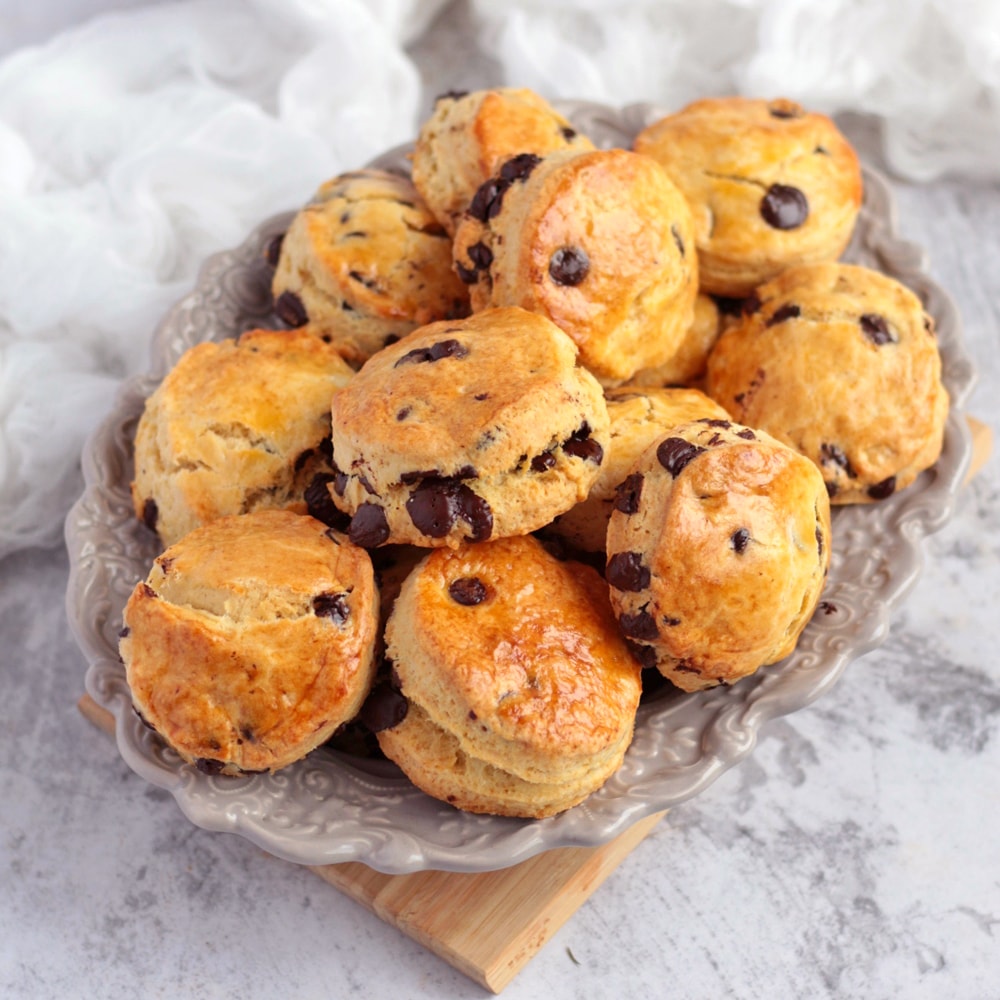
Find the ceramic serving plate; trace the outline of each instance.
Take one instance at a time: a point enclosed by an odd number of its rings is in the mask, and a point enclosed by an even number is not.
[[[694,694],[665,691],[641,704],[633,743],[619,772],[581,805],[542,822],[464,814],[417,791],[393,764],[320,749],[279,773],[231,778],[205,775],[185,764],[134,715],[117,646],[122,610],[135,583],[143,578],[158,551],[151,535],[134,517],[129,493],[133,433],[145,399],[183,352],[200,341],[229,337],[256,326],[275,326],[263,248],[289,224],[291,212],[262,223],[241,246],[207,259],[190,294],[175,306],[154,335],[151,372],[124,383],[108,416],[89,441],[83,455],[86,489],[67,518],[66,537],[71,563],[67,602],[70,623],[89,662],[86,691],[115,717],[117,746],[127,764],[146,780],[171,792],[185,814],[200,828],[236,832],[275,855],[307,865],[360,861],[389,874],[425,869],[477,871],[506,867],[550,848],[605,844],[641,818],[691,798],[752,751],[761,728],[771,719],[804,708],[832,686],[850,662],[884,641],[891,616],[921,572],[921,540],[948,520],[972,453],[962,407],[974,380],[973,366],[963,347],[957,310],[946,294],[927,276],[923,251],[897,237],[890,189],[875,172],[865,169],[865,201],[846,259],[882,270],[915,290],[935,319],[951,406],[941,459],[911,487],[878,504],[834,509],[832,565],[822,603],[792,656],[734,685]],[[617,109],[581,102],[561,102],[559,108],[601,147],[629,146],[636,132],[664,112],[646,104]],[[405,147],[377,159],[378,166],[408,169]]]

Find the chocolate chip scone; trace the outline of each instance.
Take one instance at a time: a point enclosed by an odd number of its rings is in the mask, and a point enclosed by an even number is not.
[[[146,580],[136,586],[125,608],[120,650],[135,710],[186,761],[211,774],[274,771],[293,763],[327,740],[339,726],[355,717],[371,686],[378,625],[378,601],[369,554],[315,519],[283,510],[222,518],[191,533],[157,557]]]
[[[600,468],[608,441],[608,414],[599,383],[576,362],[576,348],[568,337],[545,317],[514,308],[485,311],[462,321],[430,324],[374,356],[332,402],[332,436],[335,476],[330,492],[335,503],[352,517],[349,534],[356,543],[371,548],[391,541],[434,547],[532,532],[585,497]]]
[[[494,173],[501,163],[520,153],[545,154],[559,149],[590,150],[594,145],[538,94],[528,89],[496,88],[465,93],[450,93],[438,97],[432,113],[421,128],[416,141],[412,162],[413,180],[430,209],[444,228],[453,235],[474,194]]]
[[[700,293],[696,297],[692,323],[685,333],[674,355],[664,364],[651,368],[642,369],[628,380],[628,384],[642,386],[693,386],[704,376],[708,357],[722,329],[722,318],[716,301],[708,294]]]
[[[635,643],[636,656],[687,692],[736,681],[791,654],[820,597],[830,557],[830,507],[823,481],[815,465],[799,453],[763,433],[725,420],[707,419],[676,427],[642,454],[620,487],[608,530],[606,575],[622,633]]]
[[[834,504],[865,503],[884,499],[908,485],[939,457],[950,399],[941,381],[941,361],[932,320],[915,294],[899,282],[879,272],[856,265],[829,263],[792,268],[760,287],[746,305],[742,320],[721,336],[709,359],[707,390],[736,420],[761,428],[805,454],[819,466]]]
[[[702,289],[715,295],[742,297],[789,265],[836,259],[848,244],[861,205],[863,182],[857,155],[831,119],[791,101],[733,97],[701,99],[645,128],[635,139],[634,148],[660,161],[687,199],[693,213]]]
[[[581,360],[605,385],[623,381],[640,369],[664,363],[675,353],[692,322],[698,283],[693,227],[687,203],[665,172],[653,159],[620,149],[580,153],[562,150],[540,158],[526,153],[504,163],[496,176],[477,191],[457,232],[454,245],[455,269],[469,284],[473,310],[499,306],[519,306],[546,315],[570,335],[579,347]]]
[[[623,386],[605,392],[610,422],[610,438],[605,461],[586,499],[555,519],[546,531],[563,539],[584,552],[604,553],[607,527],[616,499],[618,486],[628,477],[631,466],[648,445],[675,426],[701,418],[728,418],[725,409],[697,389]]]
[[[137,428],[134,445],[135,470],[131,490],[136,513],[168,546],[195,528],[219,517],[267,508],[290,508],[306,512],[306,491],[316,476],[330,475],[329,446],[329,409],[331,396],[349,382],[354,373],[335,349],[306,330],[279,331],[251,330],[234,339],[199,344],[186,351],[147,400]]]
[[[298,212],[280,243],[272,285],[276,315],[292,328],[308,323],[311,330],[335,345],[352,362],[361,363],[378,350],[421,325],[440,319],[465,315],[468,311],[468,293],[451,268],[451,239],[436,220],[408,178],[386,171],[371,169],[345,173],[324,183],[307,206]]]
[[[640,669],[619,633],[608,602],[606,586],[596,571],[583,565],[555,560],[533,537],[516,537],[431,553],[406,580],[386,629],[387,649],[406,708],[402,720],[378,733],[380,746],[424,792],[471,812],[542,818],[571,807],[601,786],[619,767],[631,739],[640,693]]]

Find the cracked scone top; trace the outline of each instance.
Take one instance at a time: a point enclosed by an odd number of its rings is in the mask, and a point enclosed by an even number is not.
[[[724,333],[709,356],[707,391],[737,420],[762,429],[808,456],[820,469],[834,504],[866,503],[885,499],[907,486],[939,457],[949,405],[948,393],[941,380],[941,361],[932,320],[915,294],[895,279],[859,265],[828,263],[790,268],[760,288],[745,304],[743,319]]]
[[[452,237],[477,189],[491,177],[501,163],[518,154],[529,153],[542,155],[558,149],[586,150],[594,148],[591,141],[576,131],[567,120],[537,93],[525,88],[496,88],[465,93],[445,94],[437,99],[433,111],[418,133],[412,160],[413,181],[433,213]]]
[[[147,400],[137,428],[134,445],[135,471],[131,491],[136,514],[168,546],[195,528],[219,517],[271,507],[286,507],[306,512],[305,493],[316,475],[329,474],[329,408],[331,396],[350,381],[353,372],[336,350],[306,330],[277,331],[251,330],[234,339],[199,344],[186,351]]]
[[[378,624],[377,595],[370,555],[311,517],[273,510],[222,518],[191,533],[157,557],[146,580],[136,586],[125,608],[120,650],[136,712],[187,761],[207,773],[233,773],[279,769],[306,755],[356,715],[371,686]]]
[[[620,149],[586,152],[558,151],[540,158],[526,153],[509,160],[477,191],[455,236],[453,251],[457,272],[469,285],[473,310],[514,305],[545,315],[568,334],[579,347],[581,360],[605,385],[623,381],[639,370],[664,363],[675,353],[691,325],[698,282],[693,226],[686,201],[662,167],[650,158]]]
[[[608,441],[608,415],[601,387],[578,362],[573,342],[548,319],[518,308],[488,310],[461,321],[429,324],[375,355],[332,401],[333,482],[330,487],[333,503],[351,516],[350,538],[367,548],[395,541],[433,547],[532,532],[585,497],[600,468]]]
[[[381,746],[419,788],[466,811],[541,818],[571,807],[602,785],[618,768],[630,742],[640,693],[640,668],[619,633],[608,602],[607,587],[593,568],[553,558],[537,540],[528,535],[432,552],[406,580],[386,628],[387,652],[408,707],[402,721],[377,733]]]
[[[282,240],[271,287],[277,315],[292,328],[308,323],[310,330],[332,343],[352,362],[361,363],[386,344],[426,323],[468,313],[468,293],[451,268],[451,239],[436,220],[408,178],[385,170],[367,169],[342,174],[324,183],[309,204],[297,213]]]
[[[658,160],[687,198],[693,214],[702,291],[725,296],[742,297],[789,265],[836,259],[848,244],[862,200],[862,177],[856,153],[829,117],[805,109],[793,101],[732,97],[703,99],[649,125],[636,136],[633,148]]]
[[[647,667],[655,667],[681,690],[693,691],[735,681],[790,654],[817,605],[830,559],[830,505],[823,482],[815,465],[799,453],[762,432],[721,419],[701,419],[675,428],[645,450],[619,488],[608,528],[606,576],[622,633],[635,643],[636,654]]]

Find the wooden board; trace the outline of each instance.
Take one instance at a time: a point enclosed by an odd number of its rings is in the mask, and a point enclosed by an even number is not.
[[[570,848],[553,850],[501,871],[471,874],[428,871],[396,876],[382,874],[358,862],[312,867],[315,874],[494,993],[499,993],[662,818],[662,812],[639,821],[613,842],[598,848]],[[993,429],[974,418],[968,418],[973,441],[973,452],[966,483],[981,469],[992,453]],[[83,715],[112,736],[114,731],[114,718],[85,694],[78,704]]]

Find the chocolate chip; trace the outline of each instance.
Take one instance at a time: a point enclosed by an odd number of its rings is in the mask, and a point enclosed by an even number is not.
[[[312,604],[314,613],[317,617],[328,617],[336,624],[341,625],[346,622],[350,614],[350,608],[347,602],[348,593],[338,593],[329,592],[320,594],[313,598]]]
[[[487,587],[477,577],[467,577],[454,580],[448,587],[449,595],[455,602],[464,606],[475,606],[486,600],[488,593]]]
[[[855,478],[856,473],[851,464],[849,459],[843,451],[836,444],[822,443],[820,449],[820,462],[824,465],[828,465],[832,464],[841,468],[848,477]]]
[[[532,471],[540,473],[546,471],[554,466],[557,460],[553,451],[546,451],[532,458],[530,465]]]
[[[661,442],[657,448],[657,458],[662,467],[676,478],[687,465],[706,449],[678,437],[668,437]]]
[[[422,534],[434,538],[446,537],[459,519],[464,520],[471,530],[470,541],[482,541],[492,534],[493,518],[488,503],[463,483],[451,479],[425,480],[411,495],[406,502],[406,508],[413,523]]]
[[[799,189],[789,185],[773,184],[768,189],[760,203],[760,214],[767,224],[776,229],[783,230],[792,230],[804,224],[809,215],[809,206],[805,194]]]
[[[402,408],[397,412],[396,417],[396,421],[403,421],[409,416],[411,412],[411,406],[407,406]]]
[[[565,453],[578,458],[600,464],[603,459],[603,447],[591,437],[591,429],[586,421],[581,426],[562,446]]]
[[[308,515],[327,525],[345,531],[350,518],[335,505],[330,495],[328,486],[336,479],[332,474],[324,473],[317,473],[303,493]]]
[[[455,260],[454,264],[455,270],[459,278],[464,284],[471,285],[477,283],[479,279],[479,272],[475,269],[466,268],[461,262]]]
[[[289,327],[296,328],[303,326],[308,322],[308,315],[301,299],[296,293],[289,291],[284,291],[278,297],[275,302],[274,310],[277,316]]]
[[[644,476],[640,473],[632,473],[621,483],[615,489],[614,509],[626,515],[632,515],[638,511],[644,480]]]
[[[524,181],[541,161],[541,157],[533,153],[521,153],[506,161],[500,169],[499,175],[502,180],[507,182]]]
[[[457,100],[467,95],[469,91],[465,90],[449,90],[436,96],[433,102],[436,104],[442,101],[449,100]]]
[[[469,349],[456,339],[443,340],[428,347],[417,348],[404,355],[395,363],[394,367],[409,363],[425,363],[434,362],[447,358],[461,358],[467,356]]]
[[[760,310],[762,303],[756,293],[751,293],[750,295],[741,300],[741,315],[752,315]]]
[[[829,499],[835,497],[839,491],[839,484],[835,481],[825,481],[824,482]]]
[[[130,634],[130,628],[124,625],[118,634],[118,638],[121,639],[127,638]]]
[[[358,717],[361,723],[370,731],[375,733],[397,726],[404,720],[408,712],[408,701],[398,688],[394,686],[391,681],[383,680],[374,686],[360,709]]]
[[[817,525],[815,532],[815,536],[817,544],[818,556],[822,559],[824,552],[824,540],[821,528]]]
[[[890,496],[895,492],[896,484],[896,476],[890,476],[882,481],[869,487],[867,491],[868,496],[876,500],[880,500],[885,499]]]
[[[619,625],[624,635],[631,638],[649,641],[657,639],[659,634],[654,617],[647,610],[643,609],[634,614],[622,614],[619,618]]]
[[[267,242],[264,253],[265,259],[271,267],[277,267],[279,261],[285,234],[281,233],[274,236]]]
[[[384,509],[379,505],[367,502],[360,505],[351,520],[348,532],[348,537],[352,543],[363,548],[374,548],[384,543],[390,535],[390,530]]]
[[[490,248],[480,241],[474,244],[468,248],[467,253],[469,258],[477,269],[481,270],[485,270],[489,268],[493,261],[493,254]]]
[[[571,142],[578,134],[576,130],[569,126],[562,126],[560,129],[561,134],[567,142]]]
[[[474,194],[467,211],[475,220],[485,223],[496,216],[501,210],[503,195],[510,183],[497,178],[491,178],[482,184]]]
[[[376,279],[366,275],[356,270],[352,270],[347,273],[351,279],[370,290],[378,291],[378,284]]]
[[[556,284],[563,286],[577,286],[585,279],[589,271],[590,265],[589,257],[583,249],[575,246],[566,246],[558,248],[552,255],[549,265],[549,275]]]
[[[344,497],[350,477],[338,468],[334,467],[333,487],[338,496]]]
[[[489,398],[489,392],[482,392],[475,395],[474,398],[477,401],[484,401]]]
[[[797,105],[791,102],[781,101],[769,103],[768,110],[771,116],[780,119],[793,119],[802,116],[802,109]]]
[[[745,551],[751,539],[751,535],[748,529],[741,527],[731,535],[731,544],[736,553],[741,554]]]
[[[874,345],[880,346],[895,341],[888,324],[884,317],[877,314],[866,314],[861,316],[859,322],[863,333]]]
[[[736,432],[736,436],[742,439],[749,440],[756,440],[756,434],[751,428],[744,428],[741,430]]]
[[[797,304],[791,303],[786,303],[777,309],[765,323],[765,327],[770,327],[800,316],[801,312],[800,308]]]
[[[208,758],[200,757],[195,760],[195,766],[201,773],[212,776],[220,774],[226,766],[226,762]]]
[[[142,521],[146,527],[155,532],[158,520],[158,507],[155,500],[151,498],[147,498],[144,502],[142,510]]]
[[[633,657],[640,665],[644,669],[651,669],[656,667],[657,659],[656,651],[650,646],[634,642],[630,640],[626,640],[626,646]]]
[[[686,251],[685,246],[682,238],[676,226],[671,224],[671,233],[675,243],[680,253],[681,257],[685,257]]]
[[[623,552],[612,555],[607,564],[605,575],[608,582],[611,586],[621,591],[632,592],[641,591],[649,586],[651,578],[650,569],[642,564],[642,555],[638,552]]]
[[[158,599],[159,596],[155,590],[147,583],[143,582],[140,586],[143,594],[147,599]]]

